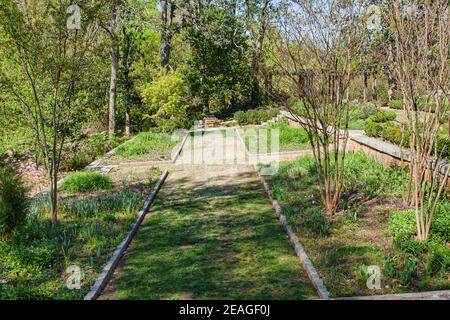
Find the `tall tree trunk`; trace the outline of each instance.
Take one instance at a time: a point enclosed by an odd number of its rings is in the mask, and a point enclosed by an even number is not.
[[[117,45],[118,45],[117,32],[117,14],[118,4],[116,0],[113,0],[113,8],[111,16],[111,28],[110,26],[111,40],[112,42],[109,49],[110,59],[111,57],[111,75],[110,79],[109,102],[109,136],[112,137],[114,136],[116,129],[116,125],[117,87],[117,78],[119,63],[119,57]]]
[[[367,103],[368,101],[369,92],[368,77],[368,72],[365,71],[364,74],[364,98],[363,96],[364,103]]]
[[[375,72],[373,73],[372,92],[372,98],[374,102],[378,100],[377,87],[377,80],[378,82],[377,73]]]
[[[394,60],[394,51],[393,46],[391,43],[388,48],[388,61],[387,65],[388,85],[388,97],[389,101],[393,101],[395,98],[396,91],[397,87],[397,85],[394,73],[394,68],[393,66],[395,61]]]
[[[174,20],[176,6],[173,0],[162,0],[161,3],[162,8],[161,15],[161,33],[160,54],[161,66],[167,70],[170,68],[170,57],[172,46],[173,30],[173,18]]]
[[[131,134],[131,125],[130,121],[131,117],[130,113],[131,107],[131,87],[132,85],[130,79],[130,62],[129,58],[131,49],[132,41],[132,34],[128,33],[125,27],[123,29],[124,42],[123,63],[124,77],[123,81],[124,95],[124,100],[126,112],[125,117],[125,133],[127,136]]]
[[[260,93],[259,78],[261,58],[269,17],[269,8],[270,0],[264,0],[258,13],[258,22],[254,18],[255,14],[254,10],[258,5],[250,0],[245,1],[247,21],[247,27],[250,33],[252,41],[252,59],[251,72],[252,86],[251,103],[254,108],[260,107]],[[254,28],[256,23],[259,28]]]

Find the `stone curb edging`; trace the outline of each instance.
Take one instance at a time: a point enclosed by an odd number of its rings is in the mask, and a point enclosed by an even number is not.
[[[403,300],[450,300],[450,290],[443,290],[445,291],[426,292],[416,293],[396,294],[380,295],[368,296],[350,297],[338,298],[332,300],[372,300],[376,301],[387,300],[396,300],[394,301]]]
[[[104,268],[102,272],[98,278],[96,282],[91,288],[90,292],[85,296],[84,300],[94,300],[98,298],[103,290],[107,284],[119,262],[124,252],[128,247],[138,230],[142,222],[149,211],[153,203],[156,199],[157,195],[165,181],[169,173],[166,169],[159,179],[153,191],[145,203],[143,209],[140,211],[137,219],[133,225],[132,229],[130,230],[125,238],[118,246],[115,250],[112,256]]]
[[[103,161],[108,159],[115,155],[117,149],[125,143],[133,141],[136,137],[134,137],[131,139],[126,141],[107,153],[95,160],[91,163],[84,167],[82,171],[93,170],[95,170],[100,167],[100,163]],[[45,188],[45,189],[34,195],[33,198],[44,196],[48,193],[48,188]],[[60,179],[57,184],[58,188],[61,187],[62,184],[66,178],[67,177]]]
[[[328,300],[331,298],[327,289],[306,253],[303,247],[300,243],[292,228],[289,224],[287,219],[282,213],[281,207],[277,201],[273,199],[270,192],[270,188],[264,177],[260,173],[258,169],[257,171],[266,192],[275,210],[276,215],[286,232],[290,241],[294,248],[297,256],[299,258],[300,262],[307,273],[308,277],[317,291],[320,298],[324,300]]]
[[[171,162],[173,164],[175,164],[179,157],[188,138],[191,134],[190,130],[189,132],[186,133],[180,145],[175,153]]]

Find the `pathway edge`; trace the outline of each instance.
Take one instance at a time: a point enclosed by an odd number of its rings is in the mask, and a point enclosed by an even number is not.
[[[118,264],[123,254],[128,247],[132,240],[136,234],[141,224],[145,217],[148,213],[157,196],[169,173],[168,170],[165,170],[159,179],[153,191],[150,195],[145,203],[143,208],[140,212],[133,226],[121,243],[118,245],[109,261],[107,263],[102,272],[97,279],[96,283],[92,286],[89,292],[85,297],[84,300],[94,300],[98,298],[101,294],[103,290],[106,286]]]

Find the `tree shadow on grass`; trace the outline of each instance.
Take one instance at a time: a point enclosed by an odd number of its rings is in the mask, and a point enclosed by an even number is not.
[[[301,268],[296,257],[274,215],[271,206],[263,194],[261,186],[252,174],[245,173],[240,175],[216,177],[209,183],[194,181],[182,177],[172,181],[172,187],[162,192],[152,215],[142,227],[137,236],[123,271],[115,281],[117,289],[113,294],[113,299],[180,299],[187,295],[197,299],[309,299],[317,297],[305,273]]]

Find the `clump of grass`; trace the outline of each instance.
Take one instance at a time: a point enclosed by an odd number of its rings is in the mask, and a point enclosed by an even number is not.
[[[295,151],[308,149],[310,147],[309,140],[307,133],[303,128],[295,128],[290,125],[287,121],[276,123],[262,129],[267,130],[267,152],[275,152],[279,151],[283,152],[288,151]],[[248,130],[242,130],[242,136],[245,142],[247,149],[250,149],[251,142],[256,143],[259,153],[261,146],[264,142],[259,139],[261,139],[259,130],[252,129]],[[279,131],[279,150],[272,150],[272,133],[275,129]]]
[[[135,156],[141,156],[150,154],[154,154],[160,156],[166,156],[170,155],[171,149],[175,147],[178,141],[173,141],[171,134],[162,133],[146,132],[138,135],[131,141],[125,143],[117,148],[116,153],[117,156],[123,157],[127,158]]]
[[[112,189],[113,185],[112,179],[97,172],[88,171],[84,172],[76,172],[68,176],[64,181],[60,190],[75,193],[82,193],[101,190],[108,190]]]

